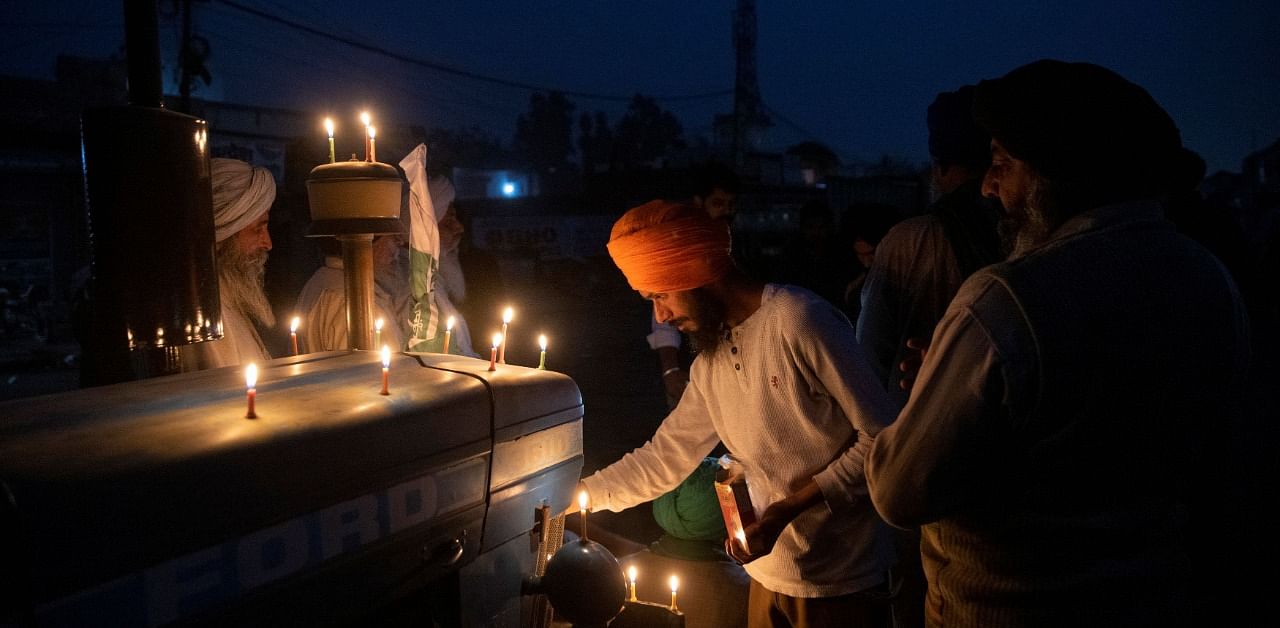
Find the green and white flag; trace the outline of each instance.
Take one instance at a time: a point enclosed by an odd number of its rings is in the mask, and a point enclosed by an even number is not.
[[[410,329],[409,350],[419,352],[442,352],[443,329],[436,301],[433,297],[435,278],[439,269],[440,245],[437,211],[433,204],[429,190],[426,169],[427,149],[425,144],[420,144],[400,162],[409,185],[410,225],[410,288],[413,301],[409,323]]]

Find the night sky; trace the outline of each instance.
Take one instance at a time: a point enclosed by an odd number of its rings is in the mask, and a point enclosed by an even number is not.
[[[847,160],[874,161],[886,154],[916,162],[927,160],[923,111],[937,92],[998,75],[1044,56],[1103,64],[1147,88],[1179,124],[1186,144],[1206,157],[1210,170],[1239,170],[1243,156],[1280,138],[1280,3],[1250,1],[989,1],[974,9],[958,1],[925,2],[758,2],[758,71],[763,99],[779,120],[766,142],[774,149],[805,139],[822,140]],[[732,0],[536,1],[427,2],[423,1],[307,2],[236,0],[279,17],[416,58],[495,78],[617,98],[612,100],[573,96],[579,110],[604,110],[615,120],[632,92],[658,96],[699,95],[733,87]],[[382,125],[479,126],[508,142],[529,91],[441,73],[352,48],[264,20],[215,0],[197,4],[196,32],[212,42],[208,64],[216,83],[195,93],[198,97],[327,113],[354,127],[356,109],[368,106]],[[105,58],[121,49],[122,5],[106,0],[21,2],[0,21],[0,74],[52,79],[57,53]],[[731,96],[725,95],[662,102],[680,117],[687,136],[710,135],[712,115],[731,110]],[[161,18],[166,62],[171,64],[180,21]]]

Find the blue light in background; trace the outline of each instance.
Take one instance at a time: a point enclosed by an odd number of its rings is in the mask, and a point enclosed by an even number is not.
[[[502,194],[507,197],[514,197],[517,191],[516,184],[512,182],[504,182],[502,185]]]

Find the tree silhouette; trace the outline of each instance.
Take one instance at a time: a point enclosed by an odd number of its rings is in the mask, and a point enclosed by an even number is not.
[[[515,150],[528,161],[529,165],[541,173],[554,173],[566,169],[569,164],[569,157],[574,151],[573,141],[572,114],[575,107],[561,92],[536,92],[531,95],[528,112],[518,116],[515,135]]]
[[[636,93],[626,112],[618,122],[613,143],[613,161],[624,168],[649,167],[655,166],[660,159],[667,157],[672,150],[684,148],[683,129],[678,119],[671,113],[662,109],[654,99]]]
[[[578,146],[580,151],[583,171],[586,175],[606,168],[612,169],[612,157],[614,137],[606,116],[603,112],[597,111],[593,114],[584,111],[579,118],[579,133]]]

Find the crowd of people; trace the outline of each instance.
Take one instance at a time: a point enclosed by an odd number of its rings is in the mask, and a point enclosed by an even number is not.
[[[741,461],[762,504],[742,540],[728,538],[718,522],[653,545],[646,561],[696,553],[715,571],[749,576],[749,593],[721,596],[715,622],[763,627],[888,626],[998,627],[1219,625],[1236,595],[1220,580],[1231,554],[1225,525],[1245,507],[1231,489],[1232,451],[1249,406],[1256,329],[1274,315],[1249,299],[1256,284],[1218,222],[1211,242],[1194,189],[1205,167],[1183,143],[1176,123],[1143,88],[1098,65],[1044,60],[939,95],[925,113],[936,199],[925,214],[899,222],[886,206],[854,206],[838,226],[826,205],[807,206],[785,262],[764,278],[749,273],[731,229],[738,184],[731,172],[704,177],[702,187],[632,208],[615,223],[606,249],[633,289],[652,305],[650,344],[672,410],[647,444],[582,480],[591,508],[618,511],[683,491],[685,502],[707,505],[706,456],[722,447]],[[217,251],[227,337],[192,356],[196,369],[268,357],[251,323],[274,323],[262,293],[262,268],[271,245],[265,222],[274,192],[270,177],[241,162],[214,160]],[[345,348],[340,259],[329,257],[297,302],[312,350]],[[404,322],[403,296],[393,291],[403,239],[386,235],[375,244],[380,280],[376,308],[389,321]],[[454,214],[443,212],[439,224],[444,259],[435,289],[449,298],[466,298],[456,263],[461,232]],[[430,192],[437,207],[453,208],[448,181],[436,180]]]

